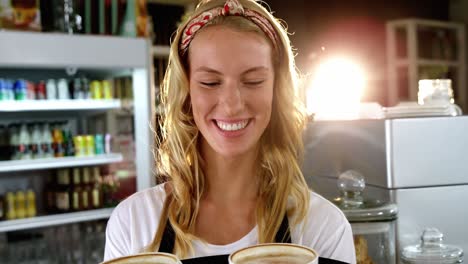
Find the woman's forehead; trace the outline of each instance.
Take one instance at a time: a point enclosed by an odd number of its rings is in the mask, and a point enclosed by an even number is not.
[[[272,51],[271,46],[266,38],[255,32],[246,32],[237,30],[224,26],[216,26],[208,27],[199,32],[194,38],[189,48],[188,57],[189,55],[189,64],[191,69],[203,66],[218,68],[227,64],[231,64],[242,65],[246,67],[272,67]]]

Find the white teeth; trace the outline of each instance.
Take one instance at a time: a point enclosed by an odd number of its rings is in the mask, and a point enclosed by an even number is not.
[[[246,120],[236,123],[227,123],[220,121],[216,120],[216,123],[219,128],[225,131],[236,131],[245,128],[248,123],[248,120]]]

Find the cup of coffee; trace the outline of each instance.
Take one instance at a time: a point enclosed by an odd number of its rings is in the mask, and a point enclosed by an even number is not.
[[[261,244],[241,249],[233,253],[229,257],[229,264],[318,264],[318,254],[312,249],[301,245],[282,243],[268,243],[266,244]]]
[[[182,264],[181,262],[175,255],[167,253],[153,252],[155,253],[144,253],[140,254],[121,257],[104,262],[100,264]]]

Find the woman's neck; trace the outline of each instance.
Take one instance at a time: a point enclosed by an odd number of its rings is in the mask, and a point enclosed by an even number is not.
[[[257,174],[257,151],[253,151],[234,157],[224,157],[217,154],[211,149],[204,151],[204,157],[205,163],[204,170],[207,186],[204,198],[216,203],[225,204],[237,203],[244,201],[255,201],[258,193]]]

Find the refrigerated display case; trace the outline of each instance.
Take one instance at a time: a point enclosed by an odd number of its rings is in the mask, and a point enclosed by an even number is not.
[[[5,126],[16,122],[53,122],[65,120],[74,134],[84,133],[95,134],[97,130],[112,134],[114,129],[108,113],[114,111],[120,112],[123,107],[131,108],[130,115],[132,122],[132,137],[134,149],[131,156],[126,156],[121,153],[111,152],[89,156],[77,156],[23,160],[0,160],[0,198],[8,191],[22,189],[32,189],[36,193],[38,216],[24,219],[0,220],[0,242],[7,232],[82,222],[109,218],[113,208],[105,208],[55,214],[45,214],[43,197],[39,195],[44,187],[48,176],[61,168],[67,168],[118,164],[125,161],[134,163],[136,174],[136,190],[141,190],[155,185],[152,148],[154,135],[150,128],[154,126],[155,103],[151,44],[145,39],[140,39],[104,36],[67,35],[63,34],[4,31],[0,33],[0,78],[17,79],[24,79],[34,82],[42,80],[63,78],[70,79],[84,76],[88,78],[102,80],[106,79],[125,78],[131,80],[132,96],[131,100],[111,99],[29,100],[0,100],[0,125]]]

